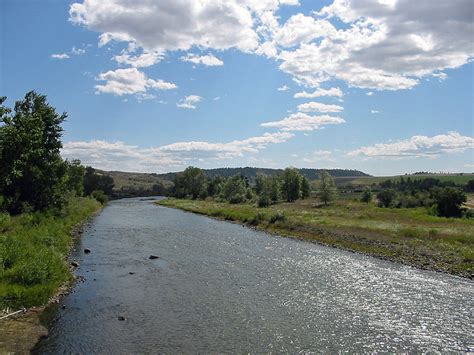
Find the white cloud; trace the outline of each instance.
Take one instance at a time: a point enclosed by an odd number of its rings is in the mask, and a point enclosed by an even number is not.
[[[368,96],[373,96],[374,93],[371,91],[370,91],[365,94]]]
[[[348,153],[349,156],[360,156],[368,158],[397,158],[430,157],[436,157],[443,154],[456,153],[461,153],[469,149],[474,149],[474,137],[464,136],[457,132],[450,132],[448,133],[431,137],[425,136],[414,136],[405,140],[401,140],[391,143],[381,143],[369,146],[359,148]]]
[[[282,61],[280,68],[284,71],[293,75],[298,82],[311,86],[317,86],[321,83],[333,79],[345,80],[351,86],[381,90],[409,89],[417,85],[423,77],[447,68],[457,68],[467,63],[474,56],[474,28],[472,24],[472,0],[458,0],[451,2],[420,0],[415,4],[409,0],[390,1],[356,0],[335,0],[331,5],[314,14],[319,20],[332,22],[341,21],[345,24],[344,28],[326,31],[318,41],[302,41],[300,46],[293,51],[284,50],[277,56]],[[318,21],[307,19],[304,21]]]
[[[161,51],[157,51],[145,52],[141,54],[137,55],[133,55],[126,51],[118,55],[114,56],[113,58],[117,63],[122,64],[130,65],[130,66],[138,68],[143,67],[148,67],[153,65],[161,61],[164,57],[164,53]]]
[[[291,88],[286,85],[284,85],[276,89],[279,91],[286,91],[290,89]]]
[[[304,113],[298,112],[291,115],[279,121],[267,122],[261,124],[262,127],[272,127],[280,129],[282,131],[311,131],[322,128],[327,125],[331,125],[340,124],[345,122],[345,120],[339,117],[330,116],[326,115],[316,116],[312,116]]]
[[[332,87],[334,88],[324,89],[320,88],[315,90],[313,93],[309,93],[305,91],[296,93],[293,98],[314,98],[326,96],[333,97],[343,97],[344,94],[343,94],[342,90],[338,87]]]
[[[217,96],[213,98],[214,101],[218,101],[222,98],[219,96]]]
[[[65,59],[69,59],[71,57],[66,53],[63,53],[59,54],[52,54],[50,57],[54,59],[58,59],[61,60]]]
[[[220,66],[224,65],[224,62],[218,58],[211,54],[201,56],[194,54],[188,54],[185,56],[183,56],[179,59],[186,62],[191,62],[195,64],[201,64],[207,66]]]
[[[125,0],[85,0],[81,3],[71,4],[69,13],[71,22],[100,33],[101,46],[113,40],[118,41],[134,42],[147,51],[158,50],[187,50],[193,47],[221,49],[236,48],[246,52],[256,48],[258,44],[258,37],[253,28],[252,8],[251,4],[245,5],[245,1],[205,0],[198,1],[192,0],[162,0],[158,1],[142,0],[129,1]]]
[[[203,98],[197,95],[189,95],[179,101],[176,105],[177,107],[181,108],[192,109],[196,109],[196,104],[200,102],[202,99]]]
[[[322,161],[327,162],[335,162],[335,159],[334,159],[331,151],[327,150],[316,150],[302,159],[303,162],[306,163],[312,164],[317,163]]]
[[[111,142],[96,140],[85,142],[69,142],[64,144],[62,155],[66,158],[79,158],[83,164],[106,170],[114,170],[144,172],[165,172],[172,168],[183,168],[192,163],[200,162],[204,160],[223,160],[255,154],[264,149],[270,144],[276,144],[285,142],[294,136],[287,132],[278,132],[272,134],[268,133],[242,140],[236,140],[225,143],[214,143],[198,141],[184,142],[179,142],[159,147],[141,148],[121,142]]]
[[[376,114],[380,113],[380,111],[373,109],[371,111],[372,114]]]
[[[302,104],[301,104],[297,106],[299,111],[304,112],[314,112],[331,113],[335,113],[343,111],[343,107],[338,105],[329,104],[325,104],[317,102],[310,102]]]
[[[83,48],[76,48],[74,45],[71,50],[71,53],[75,55],[81,55],[85,53],[87,51]]]
[[[147,78],[145,74],[135,68],[128,68],[124,69],[118,69],[114,71],[108,71],[99,75],[97,80],[107,82],[104,84],[95,86],[97,94],[107,93],[119,96],[140,93],[146,93],[148,89],[168,90],[178,88],[175,84],[163,81],[164,80],[156,80]]]

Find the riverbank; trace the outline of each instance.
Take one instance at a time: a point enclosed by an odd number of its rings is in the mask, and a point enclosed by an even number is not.
[[[327,207],[322,207],[315,199],[301,200],[294,203],[281,203],[265,208],[258,208],[249,204],[232,204],[216,202],[211,200],[202,201],[194,200],[165,199],[157,203],[163,206],[175,208],[220,219],[238,222],[265,231],[284,236],[292,237],[361,253],[388,260],[402,263],[420,268],[448,273],[472,279],[474,275],[474,237],[472,233],[474,221],[465,219],[449,219],[428,215],[424,209],[392,209],[382,208],[352,200],[340,200]]]
[[[72,269],[67,260],[74,239],[80,235],[84,223],[101,209],[102,205],[93,198],[72,198],[59,216],[47,212],[24,214],[12,217],[6,214],[0,214],[0,230],[2,234],[0,238],[0,311],[0,316],[22,308],[31,309],[25,314],[19,314],[5,320],[0,320],[0,352],[7,351],[28,351],[45,332],[46,328],[40,323],[40,315],[46,304],[56,301],[61,295],[67,293],[73,277]]]

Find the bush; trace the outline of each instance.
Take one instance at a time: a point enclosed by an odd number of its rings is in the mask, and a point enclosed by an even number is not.
[[[271,200],[269,195],[263,193],[259,196],[258,203],[258,207],[267,207],[271,204]]]
[[[92,197],[94,198],[103,205],[106,203],[107,203],[108,199],[107,195],[101,190],[96,190],[91,193]]]
[[[392,189],[387,189],[380,191],[377,195],[377,199],[380,207],[388,207],[392,206],[393,203],[396,196],[397,196],[396,192]]]
[[[285,216],[284,212],[280,211],[278,211],[270,217],[269,221],[273,224],[277,222],[284,222],[286,220],[286,216]]]
[[[433,197],[435,201],[437,208],[438,216],[447,217],[460,217],[462,214],[461,205],[466,202],[467,198],[464,192],[460,189],[451,187],[447,187],[443,188],[436,187],[432,189]]]
[[[266,221],[266,217],[264,213],[259,212],[250,220],[247,222],[251,225],[256,226]]]

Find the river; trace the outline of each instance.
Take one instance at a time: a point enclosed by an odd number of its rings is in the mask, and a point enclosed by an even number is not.
[[[378,351],[474,351],[473,324],[474,282],[445,274],[420,270],[370,257],[297,240],[270,235],[234,224],[155,205],[152,201],[125,199],[112,202],[88,225],[73,257],[81,262],[76,274],[82,279],[55,312],[48,337],[41,340],[34,351],[42,353],[90,352],[121,353],[154,352],[182,353],[199,352],[334,352],[344,350],[361,352]],[[83,252],[84,247],[92,250],[88,255]],[[150,260],[149,255],[157,255],[158,259]]]

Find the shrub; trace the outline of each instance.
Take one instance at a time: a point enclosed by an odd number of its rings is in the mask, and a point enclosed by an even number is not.
[[[101,190],[96,190],[91,193],[92,197],[96,199],[96,200],[102,204],[103,204],[107,203],[108,199],[107,195]]]
[[[387,189],[380,191],[377,195],[378,203],[379,201],[379,206],[384,207],[390,207],[394,201],[395,198],[397,194],[396,193],[393,189]]]
[[[461,207],[462,203],[466,202],[467,198],[465,194],[461,189],[450,187],[438,188],[440,187],[435,187],[432,191],[433,197],[436,203],[437,208],[438,216],[447,217],[460,217],[462,213]]]
[[[282,222],[286,220],[286,218],[285,214],[281,211],[278,211],[270,217],[269,221],[273,224],[277,222]]]

